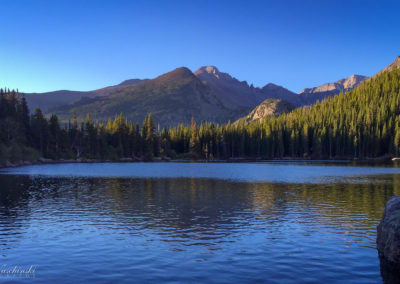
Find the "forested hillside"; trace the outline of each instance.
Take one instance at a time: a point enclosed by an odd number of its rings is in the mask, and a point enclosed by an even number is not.
[[[261,142],[261,147],[255,154],[268,157],[281,157],[285,156],[298,157],[332,158],[336,157],[374,157],[386,155],[397,155],[399,150],[400,138],[400,70],[396,69],[390,72],[385,72],[373,79],[367,81],[359,87],[349,92],[329,98],[309,108],[300,108],[276,118],[272,117],[260,123],[255,123],[247,127],[247,133],[259,133],[257,140]]]
[[[393,69],[366,81],[359,87],[351,91],[325,100],[311,107],[300,108],[277,117],[270,116],[263,120],[245,124],[227,124],[221,125],[204,122],[198,125],[193,121],[188,127],[181,124],[173,128],[158,129],[150,113],[141,125],[129,121],[120,114],[105,124],[93,122],[89,113],[84,121],[79,121],[75,118],[65,127],[60,126],[57,116],[53,115],[48,121],[38,108],[30,117],[25,99],[13,91],[1,90],[0,107],[0,156],[3,161],[19,161],[28,158],[35,159],[40,156],[57,159],[64,158],[117,159],[124,157],[135,157],[143,159],[150,159],[157,156],[200,158],[206,159],[239,157],[262,158],[270,159],[287,157],[298,158],[360,158],[398,155],[400,144],[400,69]]]

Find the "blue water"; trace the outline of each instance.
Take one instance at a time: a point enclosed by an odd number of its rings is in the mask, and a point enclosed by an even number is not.
[[[385,167],[360,167],[341,165],[316,165],[283,163],[251,164],[141,163],[104,164],[64,164],[31,166],[2,170],[0,177],[0,261],[3,266],[35,266],[35,273],[26,278],[22,275],[5,275],[0,272],[0,281],[6,282],[69,283],[133,283],[176,282],[181,283],[250,283],[255,282],[278,283],[382,283],[379,260],[375,247],[376,228],[387,200],[393,195],[400,195],[400,169]]]
[[[206,178],[248,182],[275,182],[298,183],[319,183],[334,182],[349,178],[354,180],[357,179],[361,180],[370,175],[395,174],[400,173],[400,168],[383,167],[347,166],[311,164],[294,163],[281,163],[275,162],[273,163],[81,163],[59,164],[37,165],[8,169],[0,170],[0,173],[11,173],[14,175],[32,175],[74,177],[110,177],[149,178]]]

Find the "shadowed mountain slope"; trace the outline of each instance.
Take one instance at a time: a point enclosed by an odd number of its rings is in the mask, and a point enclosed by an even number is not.
[[[262,88],[258,88],[248,84],[246,81],[240,81],[226,73],[219,71],[215,66],[206,66],[198,69],[194,73],[202,82],[210,87],[212,91],[224,104],[227,108],[234,108],[242,106],[251,108],[259,104],[266,99],[271,98],[277,98],[289,101],[296,105],[300,105],[299,96],[295,93],[288,90],[280,86],[275,85],[271,83],[268,84]]]
[[[121,90],[129,86],[133,86],[141,82],[146,81],[139,79],[130,79],[123,82],[117,85],[107,87],[91,91],[78,91],[62,90],[50,92],[40,93],[26,93],[24,94],[28,104],[31,110],[38,107],[45,111],[55,107],[72,103],[77,101],[85,97],[92,98],[98,96],[105,96],[110,94]]]
[[[174,125],[178,123],[189,123],[192,117],[198,120],[208,120],[218,122],[223,122],[228,119],[235,117],[235,113],[225,107],[217,97],[211,92],[210,88],[202,83],[189,69],[182,67],[169,72],[154,79],[143,82],[134,86],[125,88],[119,92],[106,96],[98,97],[90,99],[83,99],[70,105],[59,107],[53,111],[60,116],[61,120],[65,120],[71,118],[72,112],[76,111],[78,118],[82,119],[89,112],[95,120],[105,121],[113,117],[117,114],[122,113],[129,119],[136,122],[141,122],[148,113],[152,113],[156,122],[163,126],[170,125]]]
[[[152,113],[156,122],[163,126],[171,126],[180,123],[189,124],[193,116],[197,122],[205,120],[220,123],[224,123],[230,120],[235,120],[244,115],[267,98],[287,98],[296,100],[298,95],[282,87],[271,84],[267,85],[263,88],[254,88],[245,82],[241,82],[226,73],[219,72],[217,68],[210,66],[200,68],[194,73],[184,67],[179,68],[158,77],[121,90],[115,93],[106,96],[91,98],[85,98],[71,104],[51,109],[50,111],[56,113],[62,121],[70,120],[74,111],[81,120],[89,113],[96,119],[103,122],[121,112],[132,121],[141,122],[148,113]]]

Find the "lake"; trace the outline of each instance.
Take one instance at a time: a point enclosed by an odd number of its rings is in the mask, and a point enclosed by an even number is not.
[[[0,239],[2,268],[34,266],[34,274],[1,274],[0,282],[15,281],[49,283],[102,283],[106,282],[125,283],[137,282],[234,283],[266,282],[273,283],[325,282],[330,283],[382,283],[379,260],[375,245],[376,227],[382,215],[386,201],[393,195],[400,195],[400,168],[386,166],[350,165],[346,163],[308,163],[276,162],[272,163],[110,163],[38,165],[0,170]]]

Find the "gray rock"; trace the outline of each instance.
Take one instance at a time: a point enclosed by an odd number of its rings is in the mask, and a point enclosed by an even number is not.
[[[400,196],[394,196],[389,199],[386,205],[385,211],[381,221],[377,228],[377,247],[380,257],[382,257],[388,261],[394,264],[400,265]]]
[[[400,265],[391,262],[380,256],[379,258],[380,260],[380,270],[383,283],[388,284],[398,284],[400,281],[400,268],[399,270]]]
[[[333,83],[327,83],[317,87],[310,88],[306,88],[301,91],[300,94],[307,94],[324,93],[328,93],[330,92],[335,93],[339,93],[342,91],[347,91],[352,89],[359,85],[361,82],[367,79],[367,77],[359,75],[354,74],[347,78],[345,78]]]

